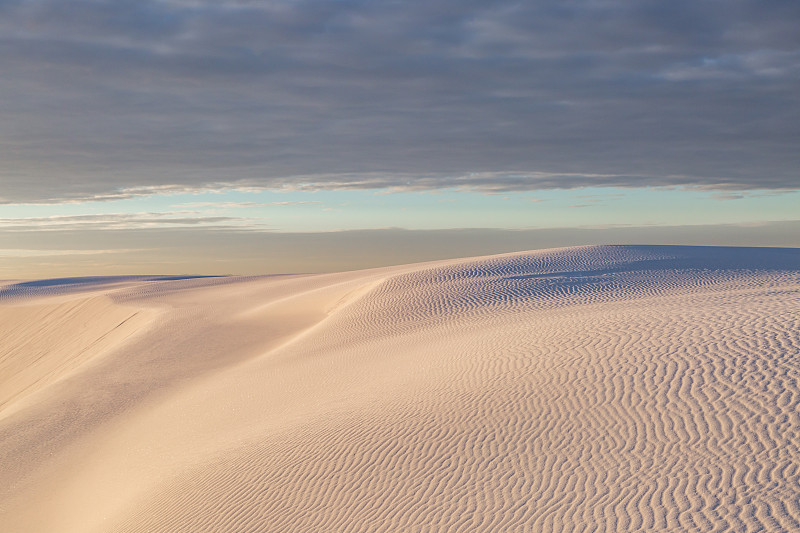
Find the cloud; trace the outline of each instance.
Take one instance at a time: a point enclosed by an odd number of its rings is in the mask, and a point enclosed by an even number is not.
[[[799,188],[800,90],[800,3],[782,0],[678,0],[537,2],[454,0],[367,1],[121,0],[18,0],[0,2],[0,59],[3,65],[0,108],[0,197],[6,202],[52,202],[123,199],[139,195],[236,187],[291,189],[399,188],[412,190],[463,187],[500,192],[604,185],[629,187],[692,186],[721,190]]]
[[[683,175],[644,175],[525,172],[431,173],[410,174],[398,173],[362,173],[296,175],[279,178],[245,179],[228,182],[214,182],[195,187],[139,186],[135,188],[121,188],[113,193],[83,195],[71,193],[61,196],[49,196],[30,201],[0,200],[0,204],[23,203],[34,205],[65,204],[126,200],[155,195],[277,191],[290,192],[312,192],[326,190],[342,191],[355,190],[380,190],[385,193],[434,191],[444,189],[499,194],[560,189],[564,190],[597,187],[626,188],[659,187],[669,188],[680,187],[697,190],[720,191],[719,195],[726,195],[725,191],[737,191],[729,194],[741,194],[747,190],[749,195],[779,194],[800,189],[793,181],[774,178],[761,178],[757,184],[759,194],[752,191],[756,185],[749,180],[712,176],[699,180],[695,177]],[[321,205],[320,201],[250,202],[209,202],[182,202],[173,206],[184,208],[215,208],[226,209]],[[611,200],[616,199],[607,195],[602,199]]]
[[[319,205],[323,203],[319,201],[282,201],[280,202],[273,202],[266,204],[267,206],[284,207],[290,206],[309,205]]]
[[[317,201],[282,201],[278,202],[269,202],[265,203],[251,202],[189,202],[176,205],[172,207],[195,208],[209,208],[230,209],[251,208],[282,207],[308,205],[319,205],[323,202]]]
[[[750,198],[754,198],[774,196],[788,193],[784,191],[774,190],[746,191],[748,190],[731,190],[729,191],[718,191],[711,194],[710,198],[717,200],[724,201],[737,200]],[[794,193],[800,192],[800,190],[791,191],[789,192]]]
[[[759,50],[759,51],[713,57],[694,58],[687,62],[670,66],[660,74],[665,79],[676,82],[717,80],[728,81],[744,81],[770,77],[796,79],[800,76],[800,51],[793,51]]]
[[[40,231],[97,230],[118,230],[164,228],[199,227],[221,229],[266,229],[261,220],[222,216],[208,216],[196,215],[190,212],[150,213],[117,213],[74,215],[61,215],[40,217],[0,218],[0,230],[7,232]]]
[[[711,194],[711,198],[718,200],[725,201],[736,200],[743,199],[747,197],[745,194],[737,192],[721,192],[717,193]]]

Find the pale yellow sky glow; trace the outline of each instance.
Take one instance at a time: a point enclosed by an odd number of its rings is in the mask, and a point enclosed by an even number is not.
[[[90,275],[175,274],[197,275],[306,273],[350,270],[447,258],[464,257],[522,250],[591,244],[632,244],[645,242],[655,244],[800,247],[800,222],[778,222],[758,224],[669,227],[624,227],[523,230],[470,229],[454,230],[407,230],[393,229],[333,232],[288,233],[198,229],[78,230],[64,231],[0,232],[0,279],[29,279]]]

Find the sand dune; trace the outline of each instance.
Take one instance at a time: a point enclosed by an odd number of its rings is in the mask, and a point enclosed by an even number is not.
[[[550,250],[324,275],[179,279],[151,277],[62,280],[3,285],[0,295],[0,522],[8,532],[475,531],[799,531],[800,515],[800,250],[654,246],[606,246]]]

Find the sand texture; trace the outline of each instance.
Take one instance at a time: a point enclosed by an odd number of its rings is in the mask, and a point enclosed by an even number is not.
[[[371,532],[800,531],[800,250],[659,246],[604,246],[547,250],[334,274],[237,278],[99,278],[0,286],[0,529],[4,532]]]

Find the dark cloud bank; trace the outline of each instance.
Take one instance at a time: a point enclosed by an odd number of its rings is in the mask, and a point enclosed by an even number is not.
[[[688,185],[719,189],[792,188],[800,187],[800,3],[795,0],[663,1],[515,1],[427,0],[398,2],[367,0],[162,0],[0,0],[0,198],[5,201],[57,201],[147,193],[164,186],[176,188],[234,184],[258,187],[407,188],[470,187],[489,190],[521,190],[595,185],[636,186]]]

